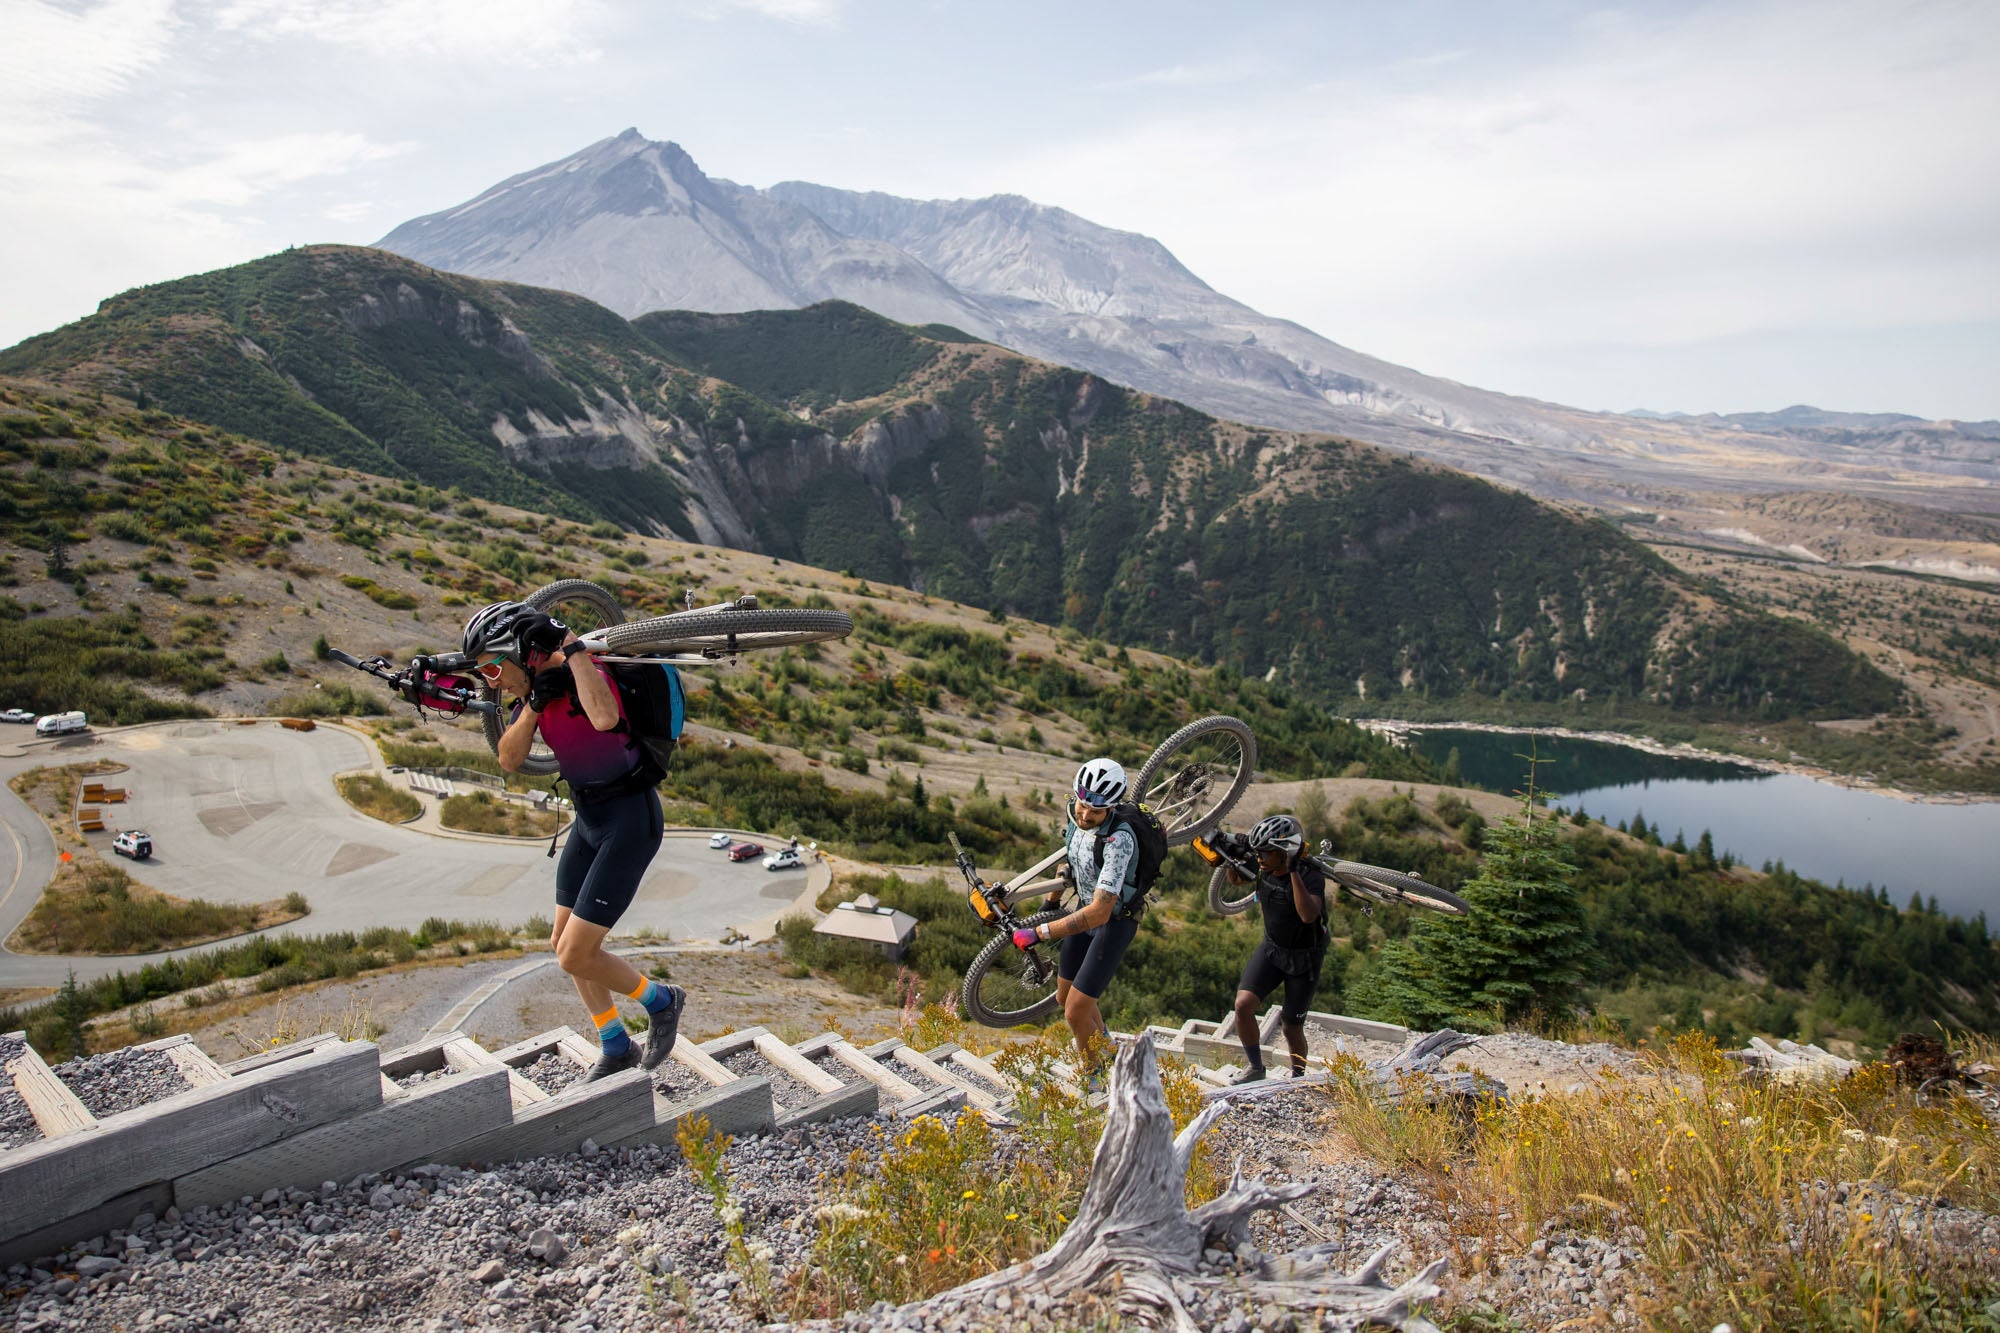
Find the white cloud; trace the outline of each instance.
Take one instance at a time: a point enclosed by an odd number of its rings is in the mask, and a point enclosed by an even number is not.
[[[213,15],[216,27],[258,39],[298,38],[356,50],[382,59],[459,59],[503,67],[531,67],[584,63],[602,56],[593,32],[605,15],[599,0],[313,0],[229,0]]]
[[[122,91],[165,58],[175,30],[171,0],[113,0],[81,10],[37,0],[0,0],[0,28],[8,37],[8,76],[0,82],[0,110],[6,119],[0,133],[11,139],[25,121],[45,123],[93,100]]]
[[[1676,13],[1603,16],[1562,56],[1520,66],[1456,59],[1419,78],[1411,67],[1244,99],[1189,97],[1184,113],[1120,135],[1071,142],[1014,163],[1004,185],[1104,222],[1152,232],[1219,289],[1354,346],[1448,374],[1502,345],[1704,341],[1758,330],[2000,319],[2000,77],[2000,6],[1965,4],[1835,5],[1772,0]]]
[[[708,0],[696,6],[697,11],[712,18],[731,12],[743,12],[778,20],[807,25],[828,26],[838,22],[846,6],[846,0]]]

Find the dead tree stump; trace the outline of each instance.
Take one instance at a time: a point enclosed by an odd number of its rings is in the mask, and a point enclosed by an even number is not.
[[[1106,1123],[1077,1216],[1053,1248],[1032,1259],[921,1302],[926,1312],[941,1315],[978,1306],[994,1291],[1058,1299],[1090,1290],[1113,1299],[1123,1315],[1182,1333],[1198,1332],[1174,1285],[1238,1287],[1244,1300],[1313,1313],[1323,1325],[1343,1330],[1377,1326],[1427,1333],[1437,1330],[1411,1307],[1440,1293],[1441,1258],[1398,1286],[1379,1275],[1394,1245],[1385,1246],[1351,1274],[1331,1268],[1332,1245],[1315,1246],[1263,1263],[1252,1273],[1222,1277],[1199,1272],[1204,1249],[1231,1249],[1248,1241],[1249,1217],[1311,1192],[1310,1184],[1245,1182],[1239,1165],[1225,1193],[1191,1212],[1185,1206],[1185,1177],[1201,1133],[1229,1109],[1226,1102],[1213,1102],[1176,1137],[1173,1131],[1151,1038],[1143,1035],[1120,1049],[1113,1068]]]

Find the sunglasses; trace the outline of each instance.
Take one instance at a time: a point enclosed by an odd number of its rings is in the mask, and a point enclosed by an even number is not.
[[[503,668],[507,660],[507,656],[503,654],[490,661],[476,664],[474,670],[479,677],[491,685],[497,685],[500,681]]]
[[[1075,800],[1079,804],[1095,810],[1111,809],[1115,802],[1107,800],[1102,800],[1094,794],[1079,790],[1075,793]]]

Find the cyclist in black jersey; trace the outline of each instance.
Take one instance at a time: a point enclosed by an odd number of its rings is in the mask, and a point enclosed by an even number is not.
[[[1264,999],[1280,986],[1285,990],[1280,1016],[1294,1078],[1305,1074],[1308,1051],[1303,1022],[1320,977],[1329,939],[1325,916],[1327,880],[1317,865],[1305,856],[1305,833],[1299,821],[1288,813],[1268,817],[1253,828],[1246,841],[1259,869],[1258,895],[1266,933],[1244,967],[1235,1001],[1236,1026],[1249,1063],[1235,1081],[1243,1084],[1266,1078],[1257,1012]],[[1227,877],[1238,885],[1249,881],[1231,869]]]
[[[483,679],[523,700],[497,745],[499,764],[510,773],[522,765],[538,732],[555,755],[574,802],[575,818],[556,870],[556,915],[551,940],[561,967],[570,975],[599,1035],[602,1055],[587,1077],[594,1080],[639,1064],[651,1070],[664,1060],[674,1044],[686,999],[684,989],[644,978],[629,963],[603,949],[603,941],[630,903],[663,838],[663,814],[655,787],[662,774],[650,752],[631,735],[615,682],[562,623],[521,602],[500,602],[482,609],[466,625],[463,647]],[[643,1049],[634,1044],[620,1019],[612,991],[637,1001],[648,1011],[649,1025]]]

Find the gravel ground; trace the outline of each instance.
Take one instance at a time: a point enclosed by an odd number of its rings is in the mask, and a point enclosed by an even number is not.
[[[527,1065],[518,1067],[521,1074],[548,1094],[555,1095],[582,1079],[589,1070],[559,1051],[549,1051]]]
[[[24,1099],[15,1091],[12,1080],[4,1072],[8,1063],[19,1057],[26,1048],[24,1042],[16,1038],[0,1036],[0,1150],[38,1141],[42,1137],[39,1128]]]
[[[100,1119],[186,1091],[191,1086],[171,1059],[162,1052],[141,1050],[137,1047],[74,1059],[54,1067],[53,1072],[62,1079],[93,1114]]]
[[[576,1331],[658,1327],[683,1318],[693,1327],[725,1331],[755,1327],[731,1299],[739,1280],[725,1263],[726,1239],[705,1192],[671,1151],[651,1147],[535,1160],[477,1173],[437,1166],[387,1178],[371,1174],[311,1191],[275,1190],[219,1208],[140,1216],[129,1226],[40,1262],[8,1268],[0,1288],[0,1327],[19,1329],[258,1329],[302,1333],[341,1324],[394,1329],[490,1328]],[[876,1142],[871,1120],[859,1118],[736,1140],[727,1156],[752,1246],[782,1272],[806,1255],[823,1195],[822,1172],[838,1173],[850,1151]]]
[[[435,1071],[416,1071],[393,1079],[399,1086],[407,1088],[455,1077],[460,1071],[446,1064]]]
[[[713,1085],[692,1070],[668,1057],[653,1072],[653,1083],[656,1090],[671,1102],[681,1101],[706,1093]]]
[[[820,1095],[770,1063],[753,1050],[744,1050],[720,1061],[723,1066],[739,1076],[763,1076],[770,1079],[774,1101],[782,1111],[792,1109],[805,1105]]]

